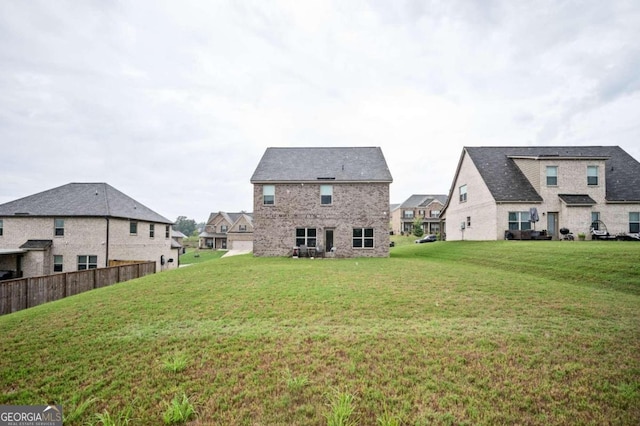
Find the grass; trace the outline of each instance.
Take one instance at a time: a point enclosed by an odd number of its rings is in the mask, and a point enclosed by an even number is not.
[[[275,424],[326,425],[350,394],[348,421],[366,425],[636,424],[640,414],[640,244],[634,242],[556,241],[437,242],[419,245],[408,239],[397,243],[389,259],[263,259],[245,255],[215,260],[130,281],[0,317],[0,405],[60,403],[70,425],[91,424],[101,412],[134,424],[155,425],[165,422],[165,414],[175,403],[197,401],[197,413],[192,413],[188,424]],[[180,366],[176,372],[165,364]]]
[[[182,265],[203,263],[212,260],[221,258],[221,257],[228,252],[224,250],[198,249],[187,249],[186,253],[180,256],[180,264]]]

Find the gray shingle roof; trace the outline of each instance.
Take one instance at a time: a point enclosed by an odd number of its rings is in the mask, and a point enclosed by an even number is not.
[[[18,248],[24,249],[41,250],[46,249],[52,246],[53,242],[52,240],[28,240]]]
[[[563,147],[465,147],[465,151],[476,166],[494,198],[498,202],[538,202],[543,200],[510,157],[524,156],[539,157],[590,158],[607,158],[605,175],[606,197],[607,201],[640,201],[640,163],[628,154],[618,146],[565,146]]]
[[[272,182],[374,182],[392,182],[392,177],[381,149],[377,147],[314,147],[310,148],[290,147],[271,147],[266,150],[251,179],[251,183]]]
[[[413,194],[406,200],[401,204],[400,208],[413,208],[424,207],[434,200],[438,201],[444,205],[447,199],[447,195],[441,194],[437,195]]]
[[[594,205],[598,203],[589,196],[590,195],[584,194],[558,194],[558,197],[565,203],[569,206],[579,206]]]
[[[105,183],[71,183],[0,205],[0,216],[46,216],[113,217],[169,224],[174,223],[116,189]]]

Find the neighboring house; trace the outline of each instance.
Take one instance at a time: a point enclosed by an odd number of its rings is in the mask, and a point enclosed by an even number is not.
[[[172,248],[176,248],[180,254],[184,253],[183,241],[185,237],[187,236],[180,231],[179,231],[172,228],[171,231],[171,238],[173,239],[172,244]]]
[[[319,253],[339,257],[385,257],[389,255],[389,188],[392,178],[380,147],[345,147],[339,148],[321,147],[317,148],[268,148],[264,154],[250,180],[254,187],[254,241],[253,250],[255,256],[292,256],[295,247],[308,247]]]
[[[244,212],[234,213],[221,212],[211,213],[203,231],[199,235],[199,248],[246,250],[252,250],[253,246],[253,223],[252,214]]]
[[[589,234],[592,223],[604,223],[610,233],[638,233],[640,225],[640,163],[618,146],[573,146],[569,147],[464,147],[459,161],[447,203],[442,212],[447,224],[447,240],[490,240],[503,239],[511,231],[543,231],[555,239],[561,238],[560,229],[566,228],[575,234],[582,233]],[[531,222],[531,213],[537,214],[539,222]]]
[[[103,183],[72,183],[0,205],[0,270],[11,271],[12,277],[28,277],[104,267],[123,261],[156,261],[158,271],[177,267],[178,250],[172,246],[173,240],[170,235],[172,222],[107,184]]]
[[[421,219],[422,229],[425,234],[440,234],[440,212],[446,203],[447,195],[432,195],[414,194],[392,211],[391,216],[391,223],[393,234],[411,234],[413,231],[414,223],[417,217]]]

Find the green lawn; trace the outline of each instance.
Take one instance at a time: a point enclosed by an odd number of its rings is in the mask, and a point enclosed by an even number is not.
[[[188,424],[255,425],[460,425],[637,424],[640,417],[640,244],[633,242],[572,242],[524,241],[412,243],[414,237],[397,246],[389,259],[258,259],[248,255],[219,259],[131,281],[0,317],[0,405],[61,403],[69,424],[115,424],[156,425],[177,417],[181,401],[195,410]]]

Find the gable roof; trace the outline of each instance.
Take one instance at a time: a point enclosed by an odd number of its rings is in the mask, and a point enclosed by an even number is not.
[[[574,146],[552,147],[465,147],[462,152],[469,155],[494,198],[498,202],[540,202],[542,199],[512,158],[523,158],[546,159],[552,158],[563,159],[604,159],[606,169],[605,174],[606,196],[607,201],[640,201],[640,163],[628,154],[618,146]]]
[[[439,202],[444,205],[448,196],[442,194],[438,195],[413,194],[399,206],[402,208],[412,208],[425,207],[436,199]]]
[[[269,147],[265,152],[250,180],[253,183],[286,182],[392,182],[392,178],[382,151],[380,147],[312,147],[308,148],[296,147]]]
[[[0,205],[0,216],[41,217],[45,216],[78,217],[112,217],[170,224],[174,223],[109,185],[105,183],[70,183],[65,185],[29,196]]]

